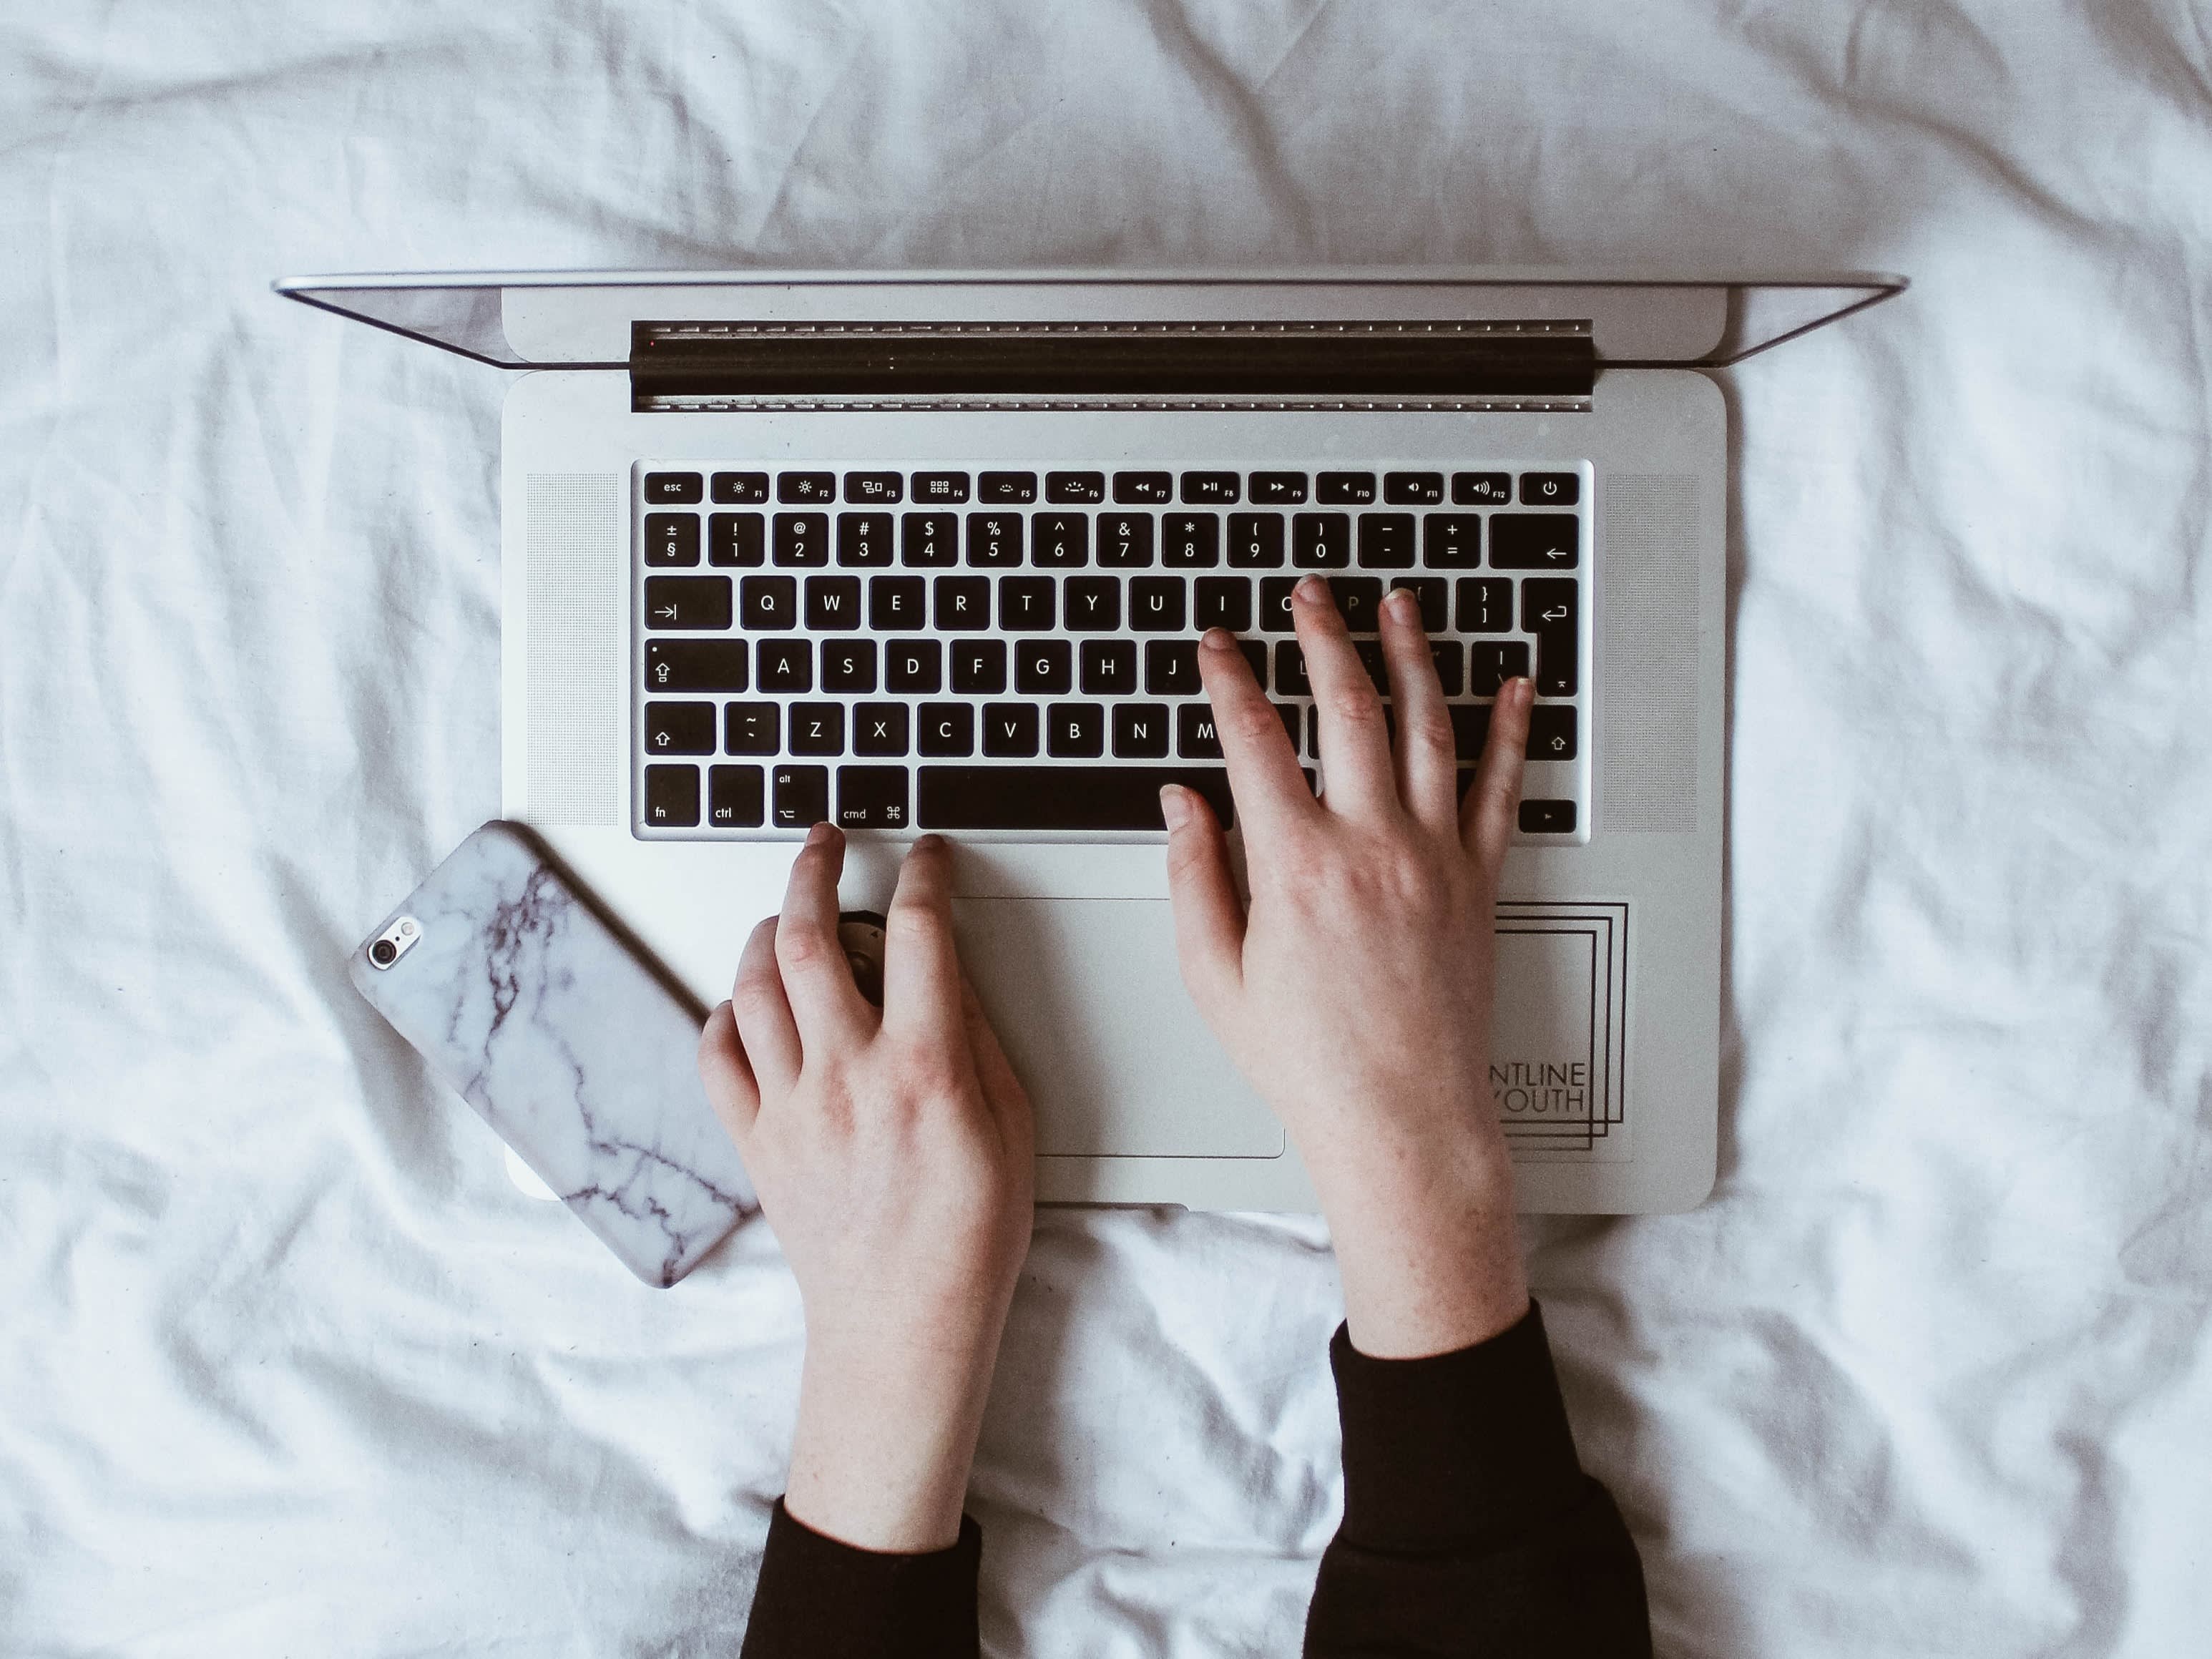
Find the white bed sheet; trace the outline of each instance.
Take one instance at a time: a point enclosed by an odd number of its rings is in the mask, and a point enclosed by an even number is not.
[[[495,1143],[355,998],[341,959],[369,921],[496,805],[495,452],[501,375],[272,299],[267,280],[289,270],[591,265],[1491,261],[1905,270],[1908,297],[1735,371],[1729,925],[1723,1175],[1713,1200],[1684,1218],[1532,1224],[1527,1234],[1586,1462],[1617,1493],[1640,1543],[1665,1654],[2202,1654],[2212,1626],[2212,1087],[2207,1087],[2208,551],[2212,551],[2212,27],[2188,4],[1221,4],[479,5],[112,2],[0,15],[0,1650],[11,1655],[701,1654],[733,1650],[781,1462],[801,1342],[795,1295],[761,1228],[672,1295],[645,1291],[565,1216],[511,1189]],[[1016,1304],[974,1484],[993,1653],[1289,1654],[1340,1498],[1326,1340],[1340,1304],[1318,1223],[1140,1212],[1046,1216]]]

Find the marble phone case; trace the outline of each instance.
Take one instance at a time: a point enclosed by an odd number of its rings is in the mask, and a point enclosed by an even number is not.
[[[707,1101],[694,1058],[704,1013],[574,890],[526,830],[495,821],[475,831],[352,954],[349,974],[359,992],[639,1278],[657,1287],[674,1285],[757,1207],[733,1144]],[[420,923],[419,940],[386,969],[372,964],[367,946],[401,915]]]

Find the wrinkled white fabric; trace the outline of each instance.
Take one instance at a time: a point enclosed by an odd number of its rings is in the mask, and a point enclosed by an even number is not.
[[[675,1293],[646,1291],[563,1213],[514,1192],[494,1142],[351,992],[343,952],[497,801],[496,372],[276,301],[265,284],[287,270],[591,265],[1535,262],[1908,272],[1909,296],[1733,371],[1731,775],[1723,1171],[1713,1200],[1683,1218],[1531,1223],[1527,1235],[1586,1462],[1616,1492],[1640,1544],[1667,1655],[2181,1655],[2212,1629],[2212,1137],[2207,553],[2212,550],[2212,24],[2190,3],[1282,3],[536,5],[15,3],[0,17],[0,1650],[13,1655],[714,1654],[735,1649],[787,1434],[802,1335],[793,1285],[757,1226]],[[1138,1212],[1045,1216],[1016,1305],[974,1484],[993,1653],[1288,1654],[1339,1503],[1327,1340],[1340,1304],[1318,1222]]]

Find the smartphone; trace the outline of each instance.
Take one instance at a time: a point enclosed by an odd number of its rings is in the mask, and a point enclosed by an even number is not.
[[[352,954],[349,975],[362,995],[564,1203],[642,1281],[661,1288],[676,1284],[758,1206],[732,1139],[707,1100],[695,1057],[707,1011],[572,881],[544,845],[524,827],[495,820],[472,833]]]

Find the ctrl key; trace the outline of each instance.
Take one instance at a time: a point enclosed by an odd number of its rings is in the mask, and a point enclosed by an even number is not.
[[[698,768],[691,765],[655,764],[645,767],[644,823],[648,828],[664,829],[696,826],[699,822],[700,786]]]
[[[838,811],[836,822],[842,829],[903,830],[908,827],[908,772],[903,766],[849,766],[838,769]]]
[[[773,769],[774,795],[771,818],[773,828],[805,830],[829,817],[829,769],[821,766],[787,765]]]
[[[764,802],[763,769],[755,765],[714,765],[708,769],[708,821],[711,827],[720,829],[757,829],[763,824]]]

